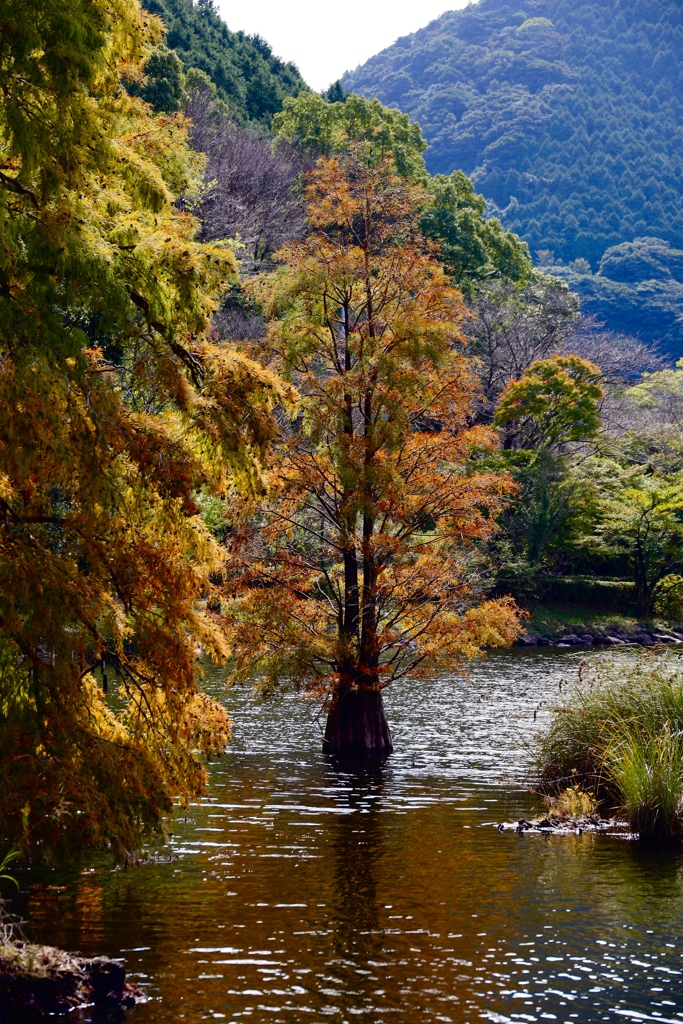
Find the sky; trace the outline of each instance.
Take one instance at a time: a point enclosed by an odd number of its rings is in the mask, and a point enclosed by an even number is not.
[[[271,45],[276,55],[297,65],[305,81],[317,92],[325,89],[346,71],[351,70],[391,44],[397,39],[424,26],[446,11],[464,7],[468,0],[330,0],[216,0],[218,10],[230,29],[260,35]]]

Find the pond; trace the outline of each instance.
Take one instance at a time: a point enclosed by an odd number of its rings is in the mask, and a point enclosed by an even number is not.
[[[683,857],[671,852],[648,853],[636,842],[604,835],[547,836],[498,831],[496,825],[538,812],[539,802],[523,788],[529,740],[558,695],[559,680],[576,676],[578,657],[557,651],[519,650],[494,654],[474,667],[469,681],[457,677],[407,684],[386,696],[396,752],[382,770],[360,777],[340,772],[320,753],[322,721],[316,721],[317,708],[294,697],[263,705],[241,690],[225,696],[234,718],[234,739],[228,754],[212,764],[210,798],[176,823],[166,855],[137,869],[112,871],[98,863],[76,871],[23,877],[29,933],[32,940],[120,958],[151,999],[127,1015],[128,1024],[170,1024],[211,1020],[283,1023],[368,1021],[373,1024],[494,1021],[683,1021]]]

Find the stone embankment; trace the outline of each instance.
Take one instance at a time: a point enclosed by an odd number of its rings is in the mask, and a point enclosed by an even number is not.
[[[81,1006],[94,1006],[102,1010],[122,1010],[144,1001],[143,992],[125,981],[125,970],[122,964],[106,957],[86,958],[51,947],[13,941],[0,943],[0,1024],[34,1024],[58,1015],[70,1014]]]
[[[524,633],[516,640],[516,645],[522,647],[621,647],[631,645],[645,647],[651,647],[664,644],[669,645],[683,644],[683,633],[675,630],[667,630],[650,632],[643,629],[630,633],[622,629],[609,627],[604,630],[590,629],[580,627],[569,627],[566,632],[538,634]]]

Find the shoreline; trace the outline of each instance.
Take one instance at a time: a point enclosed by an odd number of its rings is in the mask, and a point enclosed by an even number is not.
[[[144,993],[136,986],[126,981],[126,970],[120,962],[103,956],[88,958],[53,947],[34,944],[22,941],[2,941],[0,945],[0,1024],[10,1024],[21,1021],[30,1024],[41,1021],[50,1015],[71,1013],[80,1007],[89,1006],[112,1010],[125,1010],[145,1001]]]

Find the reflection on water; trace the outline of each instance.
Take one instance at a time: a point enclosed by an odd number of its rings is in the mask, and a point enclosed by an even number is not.
[[[475,669],[473,680],[446,679],[397,691],[387,701],[397,752],[382,769],[359,778],[339,771],[321,755],[315,710],[291,697],[278,704],[256,704],[243,692],[227,695],[235,720],[235,741],[229,754],[213,766],[211,798],[174,826],[169,858],[133,871],[110,872],[99,866],[77,874],[26,878],[31,937],[86,952],[121,956],[152,998],[128,1015],[129,1024],[170,1024],[208,1020],[271,1022],[368,1021],[377,1024],[443,1021],[683,1021],[683,862],[678,855],[645,853],[638,844],[604,836],[548,836],[497,832],[494,824],[533,813],[535,799],[521,788],[535,708],[556,698],[559,680],[575,672],[576,660],[551,652],[516,651],[493,656]]]

